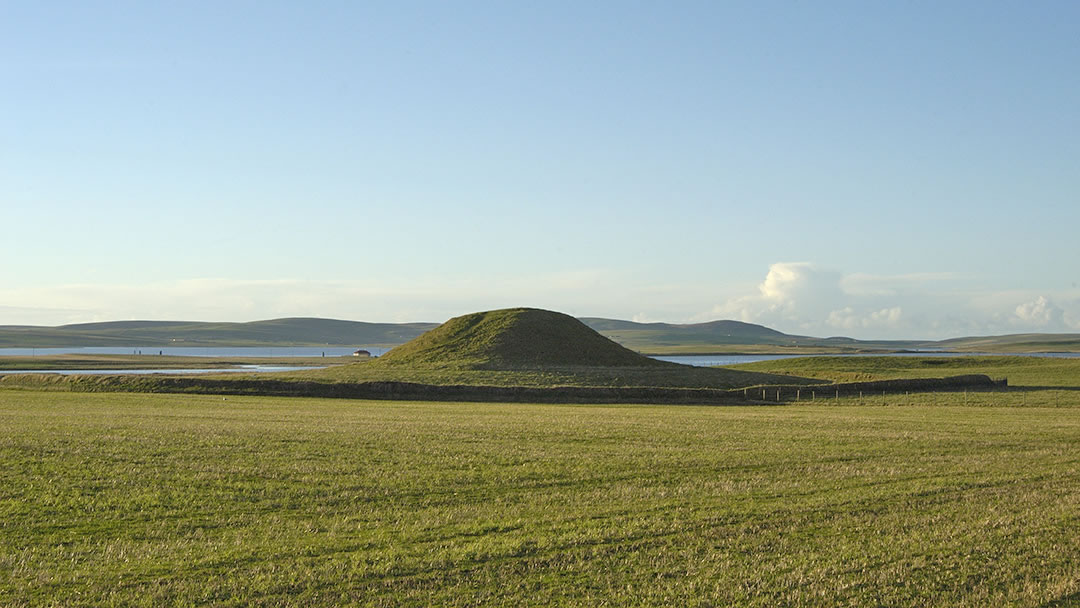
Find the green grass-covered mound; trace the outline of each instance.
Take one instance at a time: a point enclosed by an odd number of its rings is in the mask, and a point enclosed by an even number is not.
[[[455,318],[374,360],[314,371],[293,372],[282,376],[320,382],[408,382],[437,386],[455,385],[546,388],[569,387],[645,388],[653,387],[727,389],[768,384],[806,384],[813,380],[765,373],[694,367],[652,359],[625,348],[596,332],[577,319],[561,313],[529,308],[515,308],[469,314]]]
[[[557,312],[528,308],[515,308],[475,313],[454,318],[413,340],[392,350],[379,359],[381,365],[404,366],[432,366],[448,368],[488,370],[509,369],[534,369],[555,366],[640,367],[663,367],[668,365],[625,348],[598,333],[573,317]]]

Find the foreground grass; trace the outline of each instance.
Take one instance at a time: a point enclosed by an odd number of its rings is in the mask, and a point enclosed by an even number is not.
[[[165,395],[0,392],[0,606],[323,605],[721,605],[1071,605],[1080,597],[1080,403],[1076,391],[1041,391],[1023,407],[1016,394],[889,396],[884,407],[841,398],[838,405],[753,408],[565,406],[373,402]]]

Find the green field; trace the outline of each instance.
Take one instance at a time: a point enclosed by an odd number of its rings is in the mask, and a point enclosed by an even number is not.
[[[1066,358],[1009,356],[920,357],[916,356],[846,357],[821,356],[757,362],[733,366],[729,369],[758,373],[789,374],[838,382],[851,382],[900,378],[921,378],[976,374],[984,374],[996,379],[1008,379],[1010,385],[1030,388],[1047,387],[1069,387],[1080,388],[1080,358]]]
[[[644,368],[626,367],[551,366],[536,370],[481,370],[419,366],[413,367],[385,366],[376,361],[352,363],[323,370],[307,370],[274,374],[276,378],[308,380],[323,382],[362,382],[403,381],[435,385],[508,386],[543,387],[575,386],[596,387],[675,387],[727,389],[765,384],[795,384],[812,382],[806,379],[766,373],[676,365]]]
[[[88,394],[0,389],[0,606],[110,606],[561,605],[722,606],[729,605],[1080,606],[1080,391],[1061,388],[973,394],[957,393],[842,399],[814,405],[758,407],[606,406],[385,402],[187,395]]]

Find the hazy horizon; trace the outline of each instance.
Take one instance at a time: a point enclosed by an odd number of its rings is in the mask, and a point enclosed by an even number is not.
[[[106,1],[87,4],[24,3],[7,7],[0,28],[0,138],[0,196],[8,229],[0,247],[0,325],[54,325],[135,319],[246,321],[294,316],[382,322],[437,322],[474,311],[529,305],[584,316],[682,324],[730,318],[800,335],[922,339],[1035,332],[1080,332],[1080,264],[1075,233],[1080,220],[1080,82],[1073,75],[1080,62],[1080,5],[1060,0],[1036,4],[834,2],[791,4],[681,2],[667,5],[557,2],[534,6],[478,2],[452,3],[275,5],[196,2],[173,6]]]
[[[410,321],[390,322],[369,321],[364,319],[351,319],[303,316],[304,317],[283,317],[252,319],[236,321],[226,321],[207,319],[130,319],[106,321],[79,322],[59,325],[0,325],[0,327],[37,327],[51,329],[113,323],[160,323],[164,324],[175,323],[206,323],[210,324],[223,323],[235,323],[239,324],[254,323],[292,319],[310,319],[320,321],[369,323],[374,324],[385,323],[406,325],[411,324],[423,324],[438,325],[450,319],[443,319],[435,321],[419,319]],[[661,323],[672,325],[706,324],[716,322],[733,322],[750,323],[748,322],[719,318],[689,323],[671,323],[660,321],[639,321],[586,314],[576,317],[580,319],[598,319],[635,322],[644,324]],[[919,341],[923,340],[932,341],[965,338],[991,337],[990,335],[978,334],[966,334],[934,339],[914,338],[860,338],[860,340],[869,342],[878,341]],[[817,335],[782,332],[786,334],[825,339],[830,338],[850,338],[851,336],[840,334]],[[1076,332],[1034,332],[1049,335],[1080,335]],[[755,324],[770,329],[776,329],[766,325]]]

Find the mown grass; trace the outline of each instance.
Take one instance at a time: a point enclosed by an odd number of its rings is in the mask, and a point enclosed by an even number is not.
[[[882,356],[834,357],[822,356],[757,362],[732,366],[728,369],[764,373],[789,374],[838,382],[951,376],[969,374],[984,374],[996,379],[1007,378],[1011,386],[1062,387],[1080,387],[1080,358],[1065,358],[1018,356],[925,357],[911,356]]]
[[[775,606],[1075,605],[1080,595],[1080,392],[1035,391],[1022,403],[1016,393],[944,394],[780,407],[576,406],[377,402],[170,395],[84,394],[0,390],[0,606],[165,606],[504,605]]]
[[[364,361],[318,370],[308,370],[279,373],[260,377],[307,380],[322,382],[377,382],[394,381],[438,385],[549,387],[573,386],[578,387],[647,387],[714,388],[726,389],[767,384],[805,384],[815,382],[810,379],[766,373],[737,370],[694,367],[674,364],[646,367],[550,366],[534,369],[500,370],[474,369],[432,366],[380,365],[377,359],[369,362]],[[261,376],[250,375],[251,380]]]

